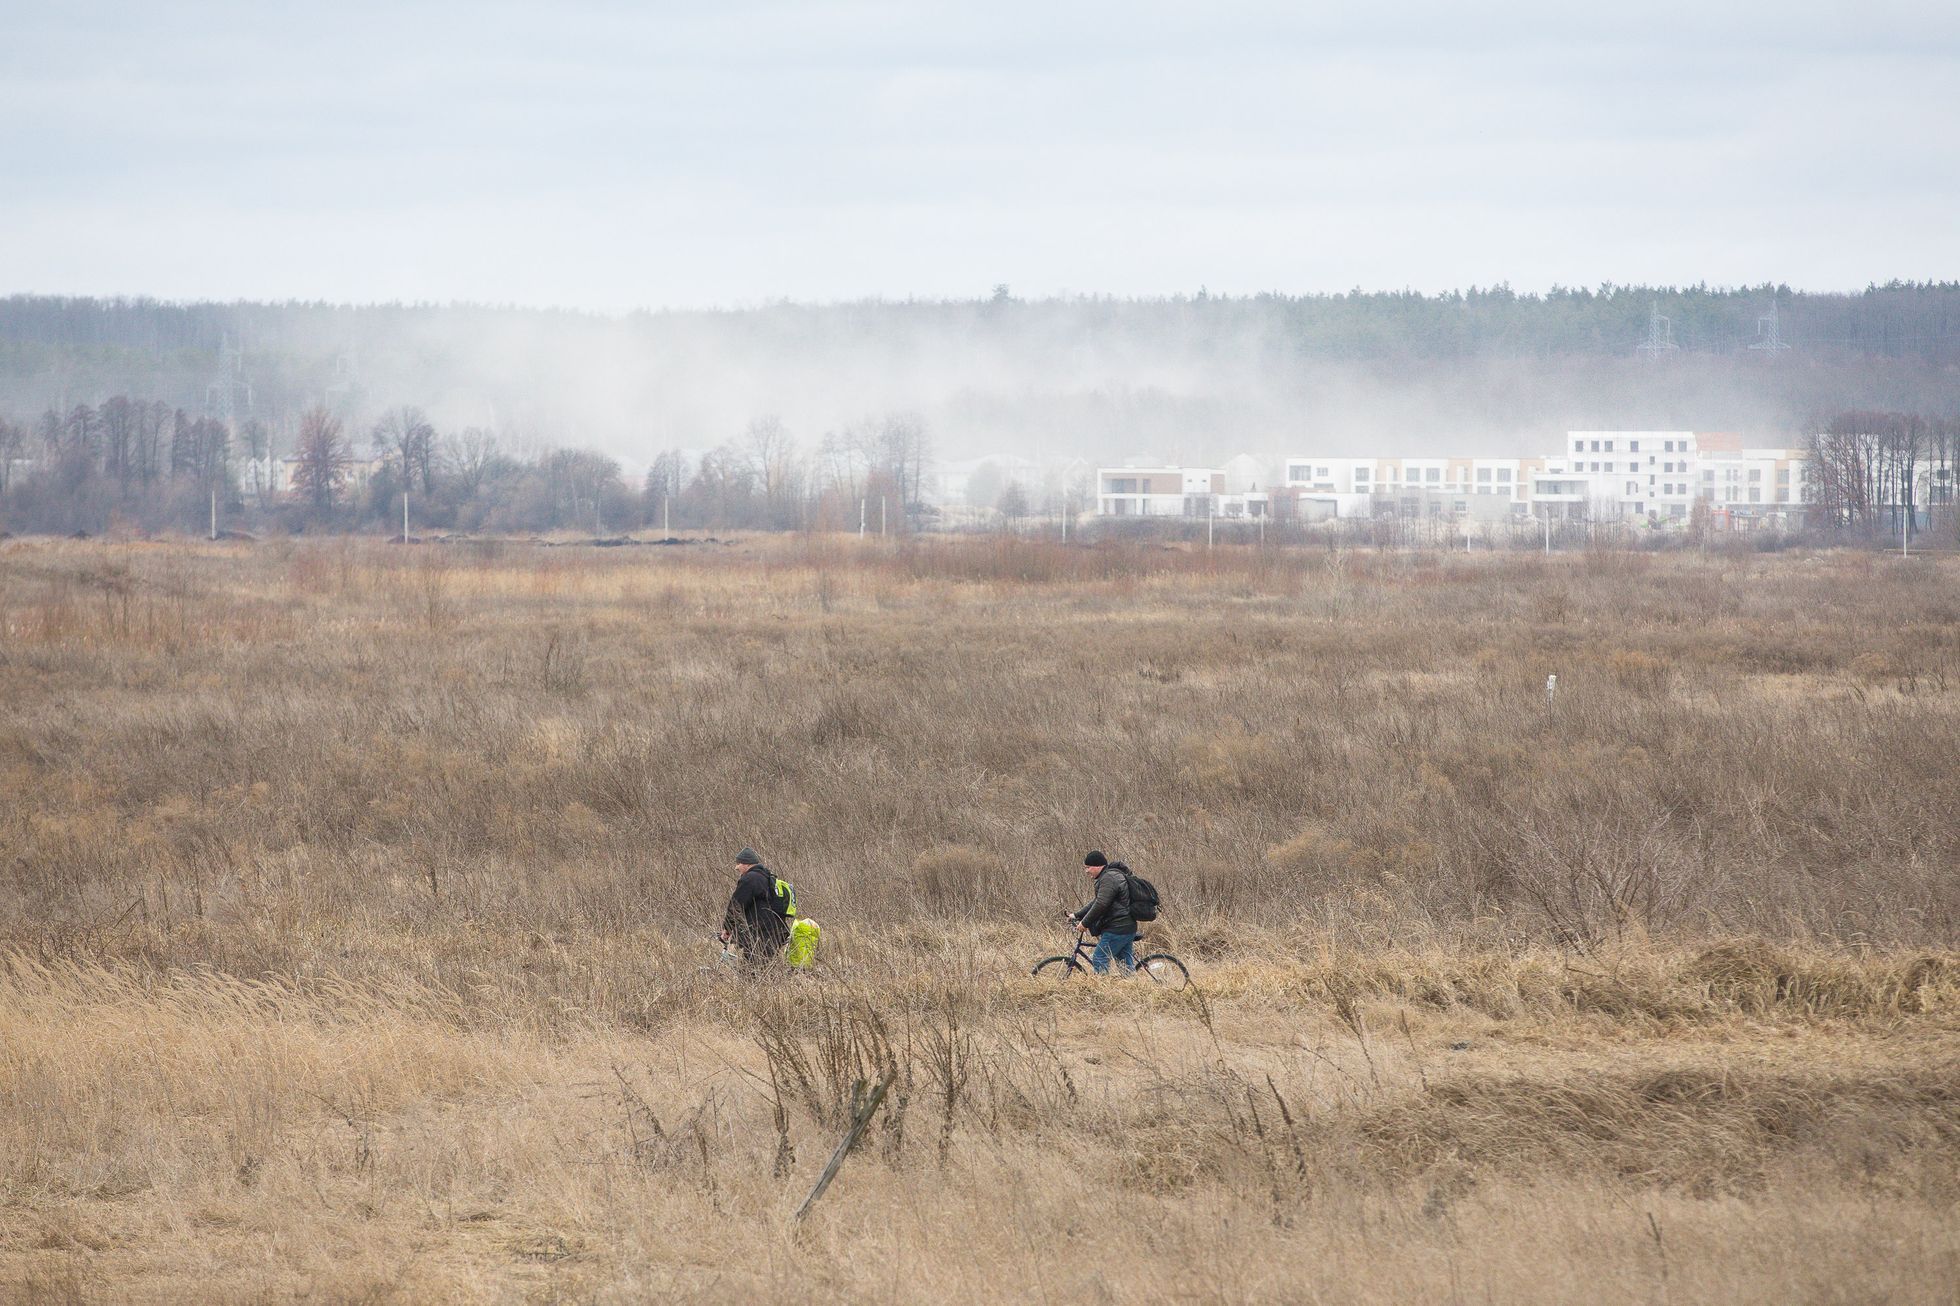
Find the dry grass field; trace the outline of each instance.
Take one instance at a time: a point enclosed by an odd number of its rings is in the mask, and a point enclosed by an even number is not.
[[[786,539],[661,548],[10,541],[0,545],[0,1300],[68,1301],[1953,1301],[1960,1253],[1960,564],[1854,555],[1422,555]],[[1195,987],[1027,978],[1084,892],[1079,860],[1091,845],[1128,858],[1166,895],[1153,939],[1185,956]],[[712,933],[743,842],[791,877],[826,941],[816,977],[750,984],[715,968]],[[841,1134],[856,1082],[893,1084],[857,1149],[804,1221],[792,1217]]]

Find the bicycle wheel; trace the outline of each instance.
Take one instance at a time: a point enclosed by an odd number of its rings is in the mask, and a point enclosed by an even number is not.
[[[1168,953],[1159,953],[1146,956],[1137,962],[1137,971],[1163,987],[1178,990],[1188,987],[1190,980],[1188,972],[1180,960]]]
[[[1058,981],[1067,979],[1076,968],[1071,965],[1072,958],[1061,955],[1044,958],[1031,969],[1031,975],[1041,979]]]

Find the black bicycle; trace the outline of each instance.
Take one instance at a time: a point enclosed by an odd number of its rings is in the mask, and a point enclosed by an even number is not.
[[[1079,972],[1094,974],[1089,963],[1094,949],[1084,936],[1077,934],[1072,953],[1044,958],[1031,969],[1031,976],[1062,981]],[[1175,990],[1185,989],[1190,983],[1189,971],[1178,958],[1168,953],[1154,953],[1136,959],[1135,974],[1147,977],[1161,986]]]

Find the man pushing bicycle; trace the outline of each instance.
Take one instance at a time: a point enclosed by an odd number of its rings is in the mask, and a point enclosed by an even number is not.
[[[1138,924],[1132,910],[1130,874],[1121,862],[1109,863],[1104,853],[1098,850],[1087,853],[1083,870],[1095,884],[1095,894],[1090,904],[1068,915],[1077,927],[1078,936],[1091,933],[1098,935],[1098,942],[1091,958],[1092,969],[1099,974],[1108,974],[1112,960],[1118,961],[1126,973],[1135,973],[1133,946],[1138,934]]]

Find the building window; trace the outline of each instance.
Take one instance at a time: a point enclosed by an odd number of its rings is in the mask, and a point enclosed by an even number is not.
[[[1675,449],[1675,441],[1669,440],[1664,442],[1664,452],[1673,452]]]
[[[1441,480],[1441,469],[1433,468],[1428,469],[1427,480],[1431,483],[1439,483]]]
[[[1330,469],[1326,467],[1319,467],[1315,469],[1315,474],[1317,478],[1324,479],[1330,477]]]
[[[1633,440],[1629,442],[1629,448],[1630,452],[1638,453],[1640,449],[1639,441]]]
[[[1612,452],[1614,449],[1614,441],[1610,439],[1604,442],[1604,452]]]
[[[1584,441],[1576,438],[1573,442],[1573,452],[1584,452]]]
[[[1512,471],[1508,468],[1499,468],[1497,471],[1497,480],[1500,482],[1509,482],[1512,478]]]
[[[1761,492],[1760,488],[1751,487],[1749,491],[1749,502],[1753,503],[1757,503],[1761,501]]]
[[[1597,452],[1601,451],[1601,442],[1597,440],[1593,440],[1591,443],[1591,452]]]
[[[1306,481],[1309,476],[1309,469],[1307,465],[1288,465],[1288,479],[1295,482]]]
[[[1492,469],[1488,468],[1481,468],[1477,470],[1476,479],[1479,483],[1490,483],[1492,480]]]

